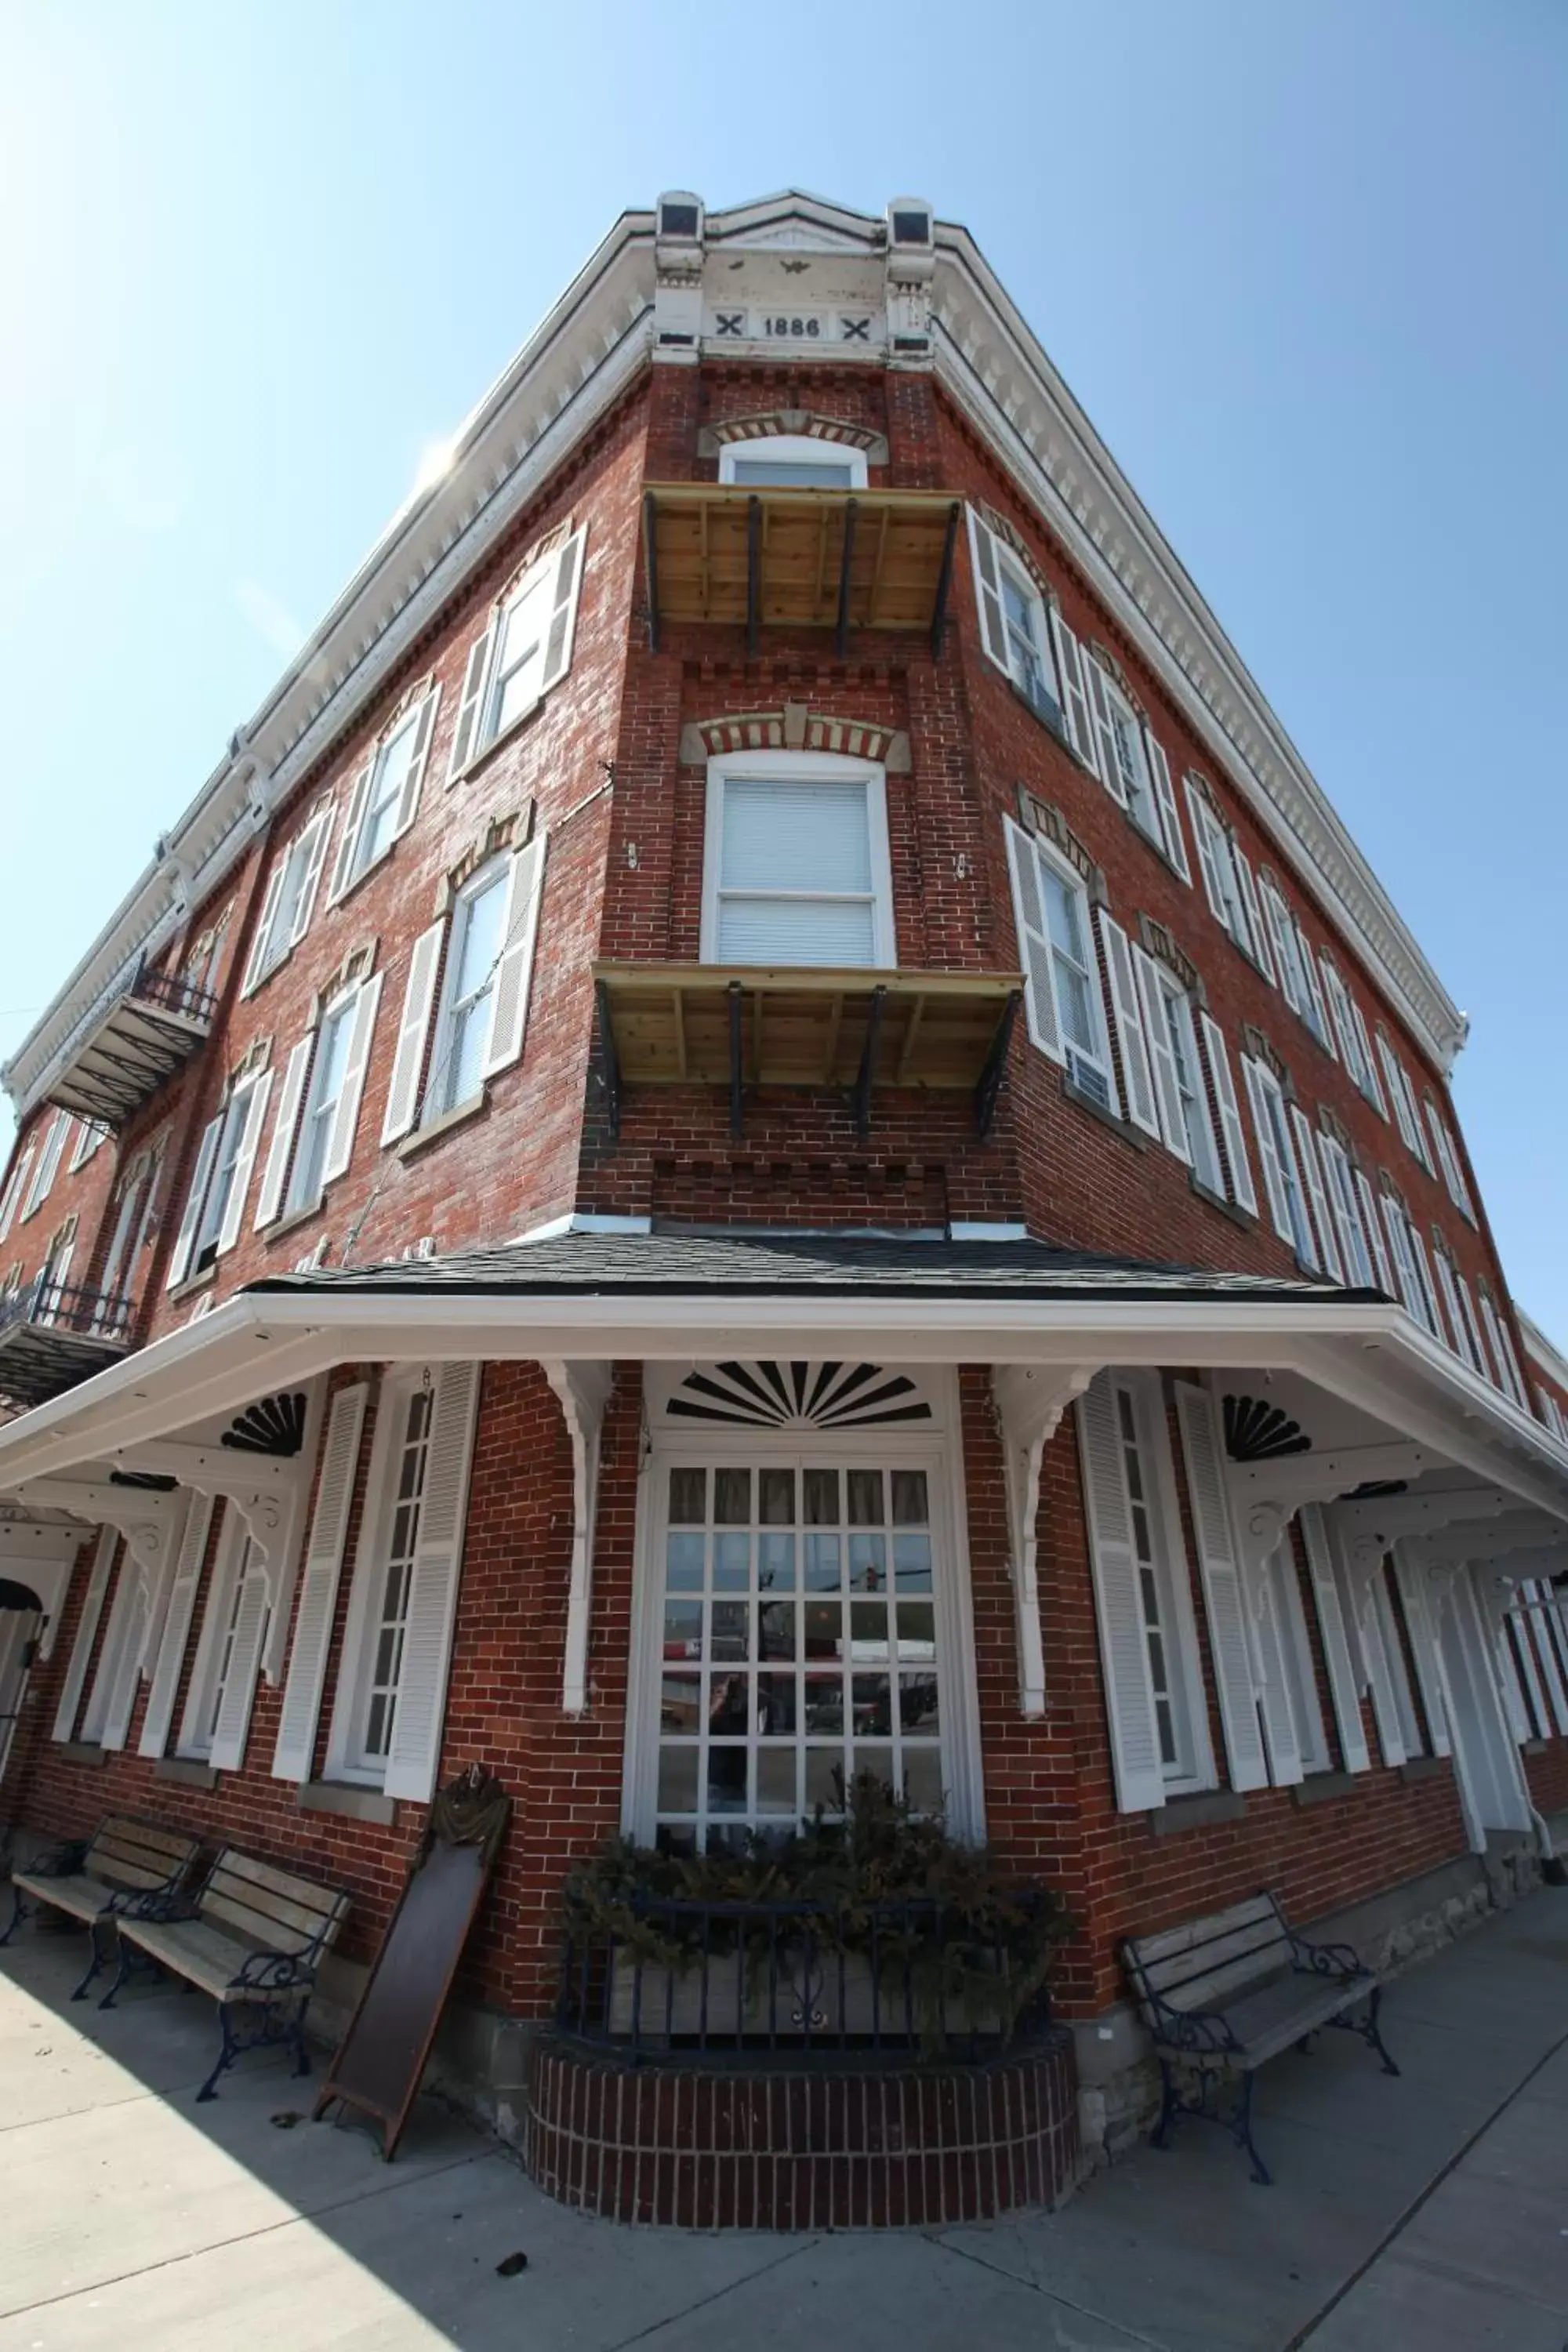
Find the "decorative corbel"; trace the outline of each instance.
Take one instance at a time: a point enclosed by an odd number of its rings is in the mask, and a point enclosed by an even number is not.
[[[272,1456],[245,1450],[175,1443],[144,1444],[127,1450],[121,1458],[125,1468],[138,1474],[175,1477],[184,1488],[225,1501],[243,1520],[267,1578],[272,1612],[264,1666],[268,1681],[277,1682],[286,1629],[282,1622],[290,1589],[285,1580],[295,1552],[307,1496],[306,1451],[292,1456]]]
[[[84,1482],[47,1477],[26,1482],[19,1491],[32,1507],[68,1511],[90,1526],[111,1526],[121,1535],[143,1588],[147,1602],[138,1670],[143,1672],[155,1632],[161,1633],[162,1611],[173,1566],[184,1529],[190,1496],[178,1488],[158,1489],[116,1485],[110,1480]]]
[[[1043,1715],[1046,1704],[1045,1673],[1037,1586],[1037,1511],[1044,1451],[1069,1403],[1087,1390],[1099,1368],[997,1366],[993,1368],[993,1397],[1004,1456],[1010,1555],[1016,1625],[1020,1712],[1027,1717]]]
[[[613,1365],[605,1360],[545,1360],[542,1368],[562,1408],[572,1447],[574,1476],[574,1527],[563,1668],[563,1704],[565,1713],[581,1716],[587,1708],[587,1657],[591,1612],[593,1552],[602,1423],[613,1383]]]

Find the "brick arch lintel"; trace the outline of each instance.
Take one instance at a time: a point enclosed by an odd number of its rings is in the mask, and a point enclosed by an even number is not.
[[[783,749],[837,753],[880,762],[889,773],[910,773],[911,762],[909,732],[882,724],[811,709],[805,703],[786,701],[780,708],[750,713],[724,714],[682,726],[678,761],[681,766],[702,766],[710,757],[744,751]]]
[[[890,462],[888,437],[869,427],[802,409],[778,409],[747,416],[732,418],[701,428],[699,436],[699,457],[715,458],[724,444],[765,437],[797,436],[818,439],[864,450],[868,465],[884,466]]]

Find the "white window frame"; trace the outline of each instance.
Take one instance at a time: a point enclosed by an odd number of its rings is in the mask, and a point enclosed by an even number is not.
[[[1098,770],[1083,669],[1085,656],[1017,552],[971,505],[967,509],[972,574],[980,627],[981,647],[987,660],[1005,676],[1030,709],[1058,730],[1069,734],[1074,748],[1092,770]],[[1025,605],[1030,646],[1049,712],[1031,687],[1028,662],[1018,647],[1017,632],[1009,618],[1002,592],[1005,583]],[[994,592],[984,576],[987,559],[997,575]],[[995,643],[994,631],[1001,631],[1001,650]]]
[[[440,688],[436,684],[409,707],[386,731],[355,781],[329,901],[335,905],[388,857],[417,816],[440,698]],[[410,744],[408,764],[391,790],[386,783],[394,752],[406,739]],[[385,841],[372,855],[373,820],[389,808],[394,812]]]
[[[493,888],[508,893],[506,854],[486,861],[469,876],[454,896],[447,924],[441,982],[435,1007],[433,1040],[422,1101],[420,1125],[430,1124],[462,1108],[462,1103],[447,1097],[448,1072],[458,1016],[468,1008],[489,1004],[492,1026],[500,953],[491,960],[481,984],[458,1004],[453,994],[460,964],[464,936],[472,906]],[[464,1100],[479,1099],[484,1090],[482,1076],[479,1087]]]
[[[448,754],[447,783],[451,786],[492,749],[523,725],[573,667],[576,625],[586,563],[587,526],[583,524],[541,556],[489,612],[483,630],[468,647],[459,707]],[[552,585],[542,636],[540,684],[532,698],[500,726],[498,713],[506,681],[524,665],[517,662],[503,676],[500,667],[507,622],[513,610],[533,593],[546,576]],[[550,640],[559,620],[562,633],[553,669],[550,665]],[[561,586],[563,570],[568,570],[564,592]]]
[[[221,1235],[227,1214],[236,1171],[239,1168],[257,1088],[265,1079],[270,1091],[270,1073],[264,1067],[251,1071],[234,1086],[222,1113],[222,1123],[195,1223],[184,1280],[206,1273],[239,1237],[258,1138],[252,1135],[232,1237],[225,1245]]]
[[[68,1164],[68,1172],[74,1173],[90,1160],[100,1147],[108,1139],[109,1129],[95,1124],[84,1117],[79,1120],[77,1136]]]
[[[730,441],[720,446],[719,483],[760,490],[793,487],[829,490],[838,487],[849,491],[864,491],[868,486],[868,462],[866,450],[820,436],[806,435],[774,435]],[[805,484],[799,485],[738,482],[734,469],[738,463],[756,462],[802,465],[847,464],[849,478],[842,486]]]
[[[12,1169],[0,1197],[0,1241],[9,1234],[36,1154],[36,1142],[29,1141],[22,1150]]]
[[[312,918],[335,806],[330,799],[318,806],[279,856],[268,880],[240,992],[242,998],[252,995],[289,958],[308,931]]]
[[[1191,1167],[1195,1179],[1217,1198],[1226,1197],[1226,1181],[1210,1107],[1191,994],[1168,967],[1137,950],[1139,974],[1149,976],[1144,996],[1146,1016],[1160,1028],[1151,1043],[1163,1116],[1163,1094],[1158,1084],[1162,1047],[1168,1055],[1182,1121],[1179,1140],[1166,1134],[1167,1146]]]
[[[1256,900],[1257,887],[1228,828],[1190,774],[1184,781],[1188,810],[1198,851],[1199,865],[1211,913],[1250,962],[1271,981],[1275,978],[1271,961],[1268,959],[1260,916],[1247,899]],[[1240,877],[1244,870],[1247,878],[1245,887]]]
[[[1353,1169],[1342,1144],[1325,1130],[1319,1130],[1318,1140],[1323,1162],[1331,1213],[1336,1222],[1347,1284],[1352,1287],[1380,1287],[1374,1255],[1365,1231]]]
[[[237,1612],[254,1547],[246,1522],[233,1505],[228,1503],[208,1580],[200,1628],[174,1752],[178,1757],[205,1762],[210,1756],[232,1648]]]
[[[1152,1570],[1155,1590],[1157,1627],[1167,1663],[1175,1761],[1160,1760],[1166,1799],[1217,1787],[1217,1769],[1208,1733],[1207,1701],[1197,1630],[1193,1573],[1183,1533],[1163,1386],[1158,1372],[1112,1368],[1108,1371],[1129,1528],[1132,1526],[1132,1499],[1127,1485],[1120,1394],[1130,1402],[1152,1540]],[[1152,1638],[1140,1563],[1135,1550],[1146,1647]],[[1152,1660],[1149,1668],[1151,1690],[1157,1699]]]
[[[331,1132],[343,1088],[351,1075],[347,1056],[352,1051],[354,1024],[362,984],[358,980],[331,998],[322,1008],[314,1030],[309,1076],[301,1095],[291,1142],[289,1172],[279,1214],[286,1220],[303,1213],[321,1202],[328,1181],[323,1176],[307,1195],[300,1184],[306,1160],[304,1144],[313,1124],[324,1122],[321,1164],[324,1170],[331,1143]],[[321,1099],[320,1083],[325,1066],[323,1046],[329,1027],[342,1023],[345,1046],[345,1060],[338,1091],[327,1104]]]
[[[1243,1055],[1243,1066],[1247,1074],[1260,1158],[1275,1230],[1307,1267],[1321,1271],[1318,1248],[1305,1185],[1298,1165],[1287,1098],[1279,1079],[1266,1063]],[[1283,1199],[1278,1199],[1267,1178],[1271,1161],[1279,1170]]]
[[[1425,1095],[1422,1105],[1442,1176],[1450,1198],[1462,1215],[1473,1225],[1477,1223],[1475,1207],[1463,1174],[1454,1137],[1443,1118],[1430,1092]]]
[[[622,1781],[622,1831],[646,1844],[653,1842],[658,1811],[658,1759],[662,1657],[663,1538],[671,1466],[736,1463],[753,1466],[804,1454],[823,1467],[921,1468],[926,1473],[937,1572],[932,1578],[936,1644],[943,1672],[942,1753],[948,1828],[962,1840],[980,1842],[986,1832],[963,1454],[952,1437],[877,1428],[850,1433],[813,1429],[787,1438],[765,1429],[714,1428],[694,1440],[689,1430],[653,1436],[647,1475],[638,1479],[630,1665]],[[957,1391],[951,1373],[922,1372],[941,1430],[957,1429]]]
[[[1099,969],[1092,904],[1084,877],[1048,841],[1005,817],[1019,965],[1026,976],[1026,1018],[1031,1041],[1043,1054],[1064,1068],[1073,1084],[1118,1117],[1121,1107],[1112,1057],[1105,991]],[[1066,1035],[1056,974],[1058,959],[1076,967],[1078,961],[1052,936],[1039,867],[1051,871],[1079,904],[1082,937],[1089,960],[1085,969],[1094,1037],[1089,1046]],[[1040,905],[1042,928],[1037,934],[1028,923],[1019,895],[1018,862],[1026,858],[1034,860],[1034,887]],[[1038,971],[1027,948],[1027,935],[1039,937],[1046,942],[1049,1004],[1042,1007],[1038,1001]]]
[[[1289,1530],[1263,1566],[1263,1574],[1270,1588],[1280,1654],[1285,1674],[1285,1695],[1294,1726],[1303,1776],[1328,1770],[1333,1763],[1316,1681],[1315,1666],[1301,1587],[1301,1574]]]
[[[26,1223],[41,1209],[48,1196],[62,1157],[70,1122],[70,1115],[62,1110],[57,1110],[47,1132],[35,1166],[21,1213],[21,1223]]]
[[[862,970],[892,971],[898,966],[887,814],[885,769],[881,763],[831,753],[765,751],[714,756],[708,765],[700,957],[702,963],[719,966],[719,956],[725,789],[732,782],[824,783],[864,782],[870,863],[873,961]],[[817,891],[794,894],[814,904],[839,898],[863,903],[867,894]]]

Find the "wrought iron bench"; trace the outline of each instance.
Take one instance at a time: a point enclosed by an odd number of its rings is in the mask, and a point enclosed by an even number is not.
[[[147,1895],[119,1915],[120,1968],[100,2007],[109,2009],[132,1975],[162,1971],[211,1994],[217,2002],[222,2037],[219,2056],[196,2097],[203,2101],[215,2097],[217,2079],[245,2051],[286,2043],[294,2050],[297,2074],[310,2073],[303,2025],[320,1963],[339,1932],[351,1904],[348,1894],[288,1872],[232,1847],[220,1851],[199,1888],[190,1895]],[[247,2023],[236,2022],[241,2011],[249,2013]]]
[[[1250,2156],[1254,2179],[1267,2185],[1272,2179],[1251,2137],[1253,2074],[1268,2060],[1293,2045],[1303,2049],[1318,2028],[1331,2024],[1356,2032],[1381,2057],[1385,2074],[1400,2073],[1381,2038],[1378,2019],[1382,1986],[1350,1945],[1310,1941],[1291,1930],[1274,1895],[1266,1893],[1184,1926],[1123,1943],[1123,1958],[1160,2059],[1163,2096],[1152,2144],[1163,2147],[1176,2116],[1193,2116],[1224,2124]],[[1219,2111],[1219,2085],[1230,2076],[1238,2079],[1236,2104],[1229,2116]],[[1196,2077],[1196,2096],[1182,2095],[1177,2070]]]
[[[87,1926],[91,1949],[89,1967],[70,1997],[83,1999],[91,1981],[106,1963],[118,1919],[135,1899],[174,1895],[194,1866],[200,1843],[196,1836],[127,1816],[107,1816],[88,1840],[62,1841],[36,1856],[27,1868],[12,1873],[13,1912],[0,1943],[9,1943],[23,1917],[47,1906]]]

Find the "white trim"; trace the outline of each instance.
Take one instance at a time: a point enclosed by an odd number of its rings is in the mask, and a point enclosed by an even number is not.
[[[867,969],[896,970],[897,955],[886,805],[885,770],[881,763],[833,753],[774,750],[715,755],[708,761],[700,959],[705,964],[719,965],[719,902],[726,785],[734,782],[865,782],[871,882],[872,956]],[[800,895],[811,899],[833,895],[807,892]]]

